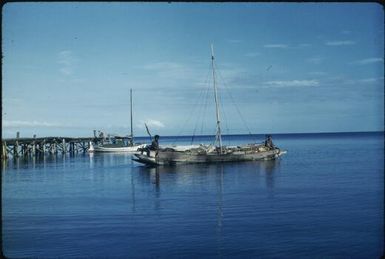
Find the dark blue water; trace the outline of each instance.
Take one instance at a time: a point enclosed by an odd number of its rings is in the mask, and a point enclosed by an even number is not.
[[[289,151],[280,160],[272,161],[148,168],[131,161],[130,154],[105,154],[47,157],[42,160],[26,160],[9,161],[2,169],[2,223],[3,253],[10,258],[21,257],[81,257],[168,258],[173,257],[302,258],[379,258],[384,252],[384,143],[383,133],[377,134],[353,134],[274,135],[275,144]],[[233,136],[224,140],[232,143],[244,143],[255,139],[247,136]],[[188,143],[190,138],[163,138],[164,142]]]

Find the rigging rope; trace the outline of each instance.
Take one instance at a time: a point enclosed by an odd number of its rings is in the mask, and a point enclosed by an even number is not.
[[[206,107],[207,107],[207,103],[209,87],[208,80],[210,72],[210,70],[209,69],[204,83],[206,86],[206,88],[202,90],[202,95],[204,101],[204,105],[202,107],[200,104],[198,108],[203,108],[201,109],[202,115],[206,114],[205,113]],[[202,117],[202,121],[201,132],[202,132],[204,116],[202,116],[200,116],[200,114],[199,109],[197,114],[198,114],[195,124],[191,140],[191,144],[193,144],[195,136],[196,131],[198,127],[198,121],[200,117]],[[202,100],[201,96],[199,96],[199,100]],[[191,116],[193,115],[192,113]]]
[[[203,91],[202,91],[196,100],[196,101],[192,108],[191,113],[188,114],[191,116],[188,116],[182,125],[182,126],[177,134],[173,140],[172,145],[174,145],[178,137],[180,137],[182,132],[184,129],[186,125],[190,120],[193,117],[190,115],[195,114],[195,109],[196,111],[199,107],[198,103],[201,98]]]
[[[200,130],[200,134],[203,135],[203,130],[205,117],[208,105],[208,99],[211,87],[208,81],[208,79],[211,69],[209,69],[204,82],[207,86],[200,93],[189,115],[186,119],[177,135],[172,144],[175,144],[176,140],[180,135],[184,129],[186,125],[191,119],[193,115],[198,115],[195,124],[191,140],[191,144],[194,142],[195,136],[198,127],[199,121],[198,123],[199,118],[202,118]],[[228,86],[225,83],[225,81],[220,71],[216,69],[217,74],[221,79],[223,83],[224,88],[229,96],[232,103],[235,107],[238,115],[247,130],[249,135],[254,139],[256,138],[255,134],[253,135],[245,120],[230,91]],[[221,108],[223,120],[225,124],[227,134],[229,134],[229,130],[227,116],[223,104],[222,99],[223,101],[222,97],[219,93],[219,101]],[[203,106],[198,103],[202,100],[204,101]],[[216,140],[214,140],[212,145],[215,145]],[[217,67],[216,62],[215,63],[215,67]],[[215,130],[215,136],[216,134],[216,128]],[[198,116],[202,114],[202,116]]]
[[[203,100],[204,101],[203,106],[199,106],[203,109],[201,109],[202,113],[202,117],[200,113],[198,113],[197,119],[195,124],[193,133],[191,141],[191,144],[193,144],[195,137],[196,130],[198,129],[199,121],[200,117],[202,121],[201,124],[200,134],[202,135],[203,130],[203,126],[205,117],[204,116],[206,113],[207,104],[209,88],[210,88],[208,82],[206,88],[206,89]]]
[[[224,84],[224,80],[220,71],[218,69],[218,74],[223,81],[223,85],[225,86],[226,91],[228,94],[232,103],[235,107],[240,119],[248,131],[249,135],[256,141],[255,136],[256,138],[256,136],[252,134],[250,129],[247,124],[238,107],[235,102],[233,97],[229,89],[225,83]]]
[[[229,129],[228,124],[227,115],[224,108],[222,96],[220,93],[220,91],[218,91],[219,102],[221,107],[222,115],[223,115],[222,117],[225,124],[225,127],[227,135],[229,134]],[[227,144],[228,142],[228,146],[230,144],[230,140],[228,138]]]
[[[208,101],[209,92],[210,88],[209,84],[207,84],[206,93],[205,97],[204,102],[203,114],[206,114]],[[204,118],[202,118],[200,132],[201,136],[203,134],[204,120]]]

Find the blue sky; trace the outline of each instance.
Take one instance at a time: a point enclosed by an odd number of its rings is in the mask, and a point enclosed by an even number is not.
[[[129,133],[130,118],[129,89],[134,89],[134,133],[139,136],[146,136],[144,122],[148,124],[152,132],[162,135],[186,135],[215,133],[215,117],[210,66],[210,44],[214,45],[221,104],[222,126],[224,134],[313,132],[380,131],[384,130],[384,15],[382,6],[372,3],[182,3],[8,3],[3,8],[2,137],[14,137],[18,130],[23,137],[37,136],[91,136],[94,129],[124,135]]]

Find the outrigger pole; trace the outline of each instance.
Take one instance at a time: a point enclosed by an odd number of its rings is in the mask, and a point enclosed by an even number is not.
[[[150,138],[150,141],[152,141],[152,136],[150,132],[146,123],[145,122],[145,127],[148,134]]]
[[[219,143],[220,152],[222,155],[222,141],[221,137],[220,118],[219,107],[218,103],[217,90],[215,78],[214,58],[214,49],[213,44],[211,44],[211,48],[212,64],[213,83],[214,89],[214,94],[216,106],[216,114],[217,124],[216,141],[220,142]]]

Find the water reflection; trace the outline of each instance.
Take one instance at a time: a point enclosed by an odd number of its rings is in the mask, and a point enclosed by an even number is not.
[[[279,164],[280,160],[268,160],[266,161],[260,161],[259,165],[259,169],[261,173],[265,175],[265,178],[266,186],[269,191],[273,191],[274,190],[275,178],[275,172],[278,171],[279,167]]]
[[[134,175],[135,174],[131,173],[131,189],[132,205],[132,211],[135,212],[136,212],[136,203],[135,192],[135,188]]]
[[[266,161],[262,161],[239,163],[209,164],[192,164],[154,167],[138,166],[134,167],[133,170],[138,173],[141,183],[151,183],[156,187],[155,189],[158,193],[163,179],[167,179],[167,184],[186,185],[190,185],[202,181],[203,176],[207,183],[215,182],[216,186],[223,188],[223,183],[229,178],[238,177],[238,175],[242,175],[247,172],[255,172],[257,176],[265,178],[265,186],[269,189],[274,189],[275,174],[279,171],[279,160],[268,160]]]
[[[217,253],[219,257],[222,257],[222,252],[221,254],[222,249],[223,239],[223,215],[224,217],[223,210],[223,180],[224,166],[225,165],[221,164],[217,166],[217,175],[216,181],[217,189],[217,216],[216,233],[217,249]]]
[[[3,170],[6,171],[11,170],[28,169],[44,168],[49,164],[55,164],[62,161],[65,162],[65,155],[46,154],[48,155],[41,156],[43,155],[37,156],[28,156],[14,157],[3,160]]]
[[[41,182],[46,182],[69,197],[73,194],[74,200],[83,200],[82,206],[87,207],[90,202],[90,210],[107,207],[114,208],[121,213],[136,219],[139,214],[152,219],[158,219],[162,222],[170,223],[172,218],[179,219],[191,214],[205,221],[212,234],[212,241],[218,257],[222,257],[226,242],[226,229],[230,225],[226,218],[230,218],[234,212],[234,201],[241,200],[245,187],[251,190],[249,197],[260,192],[253,191],[264,188],[272,191],[275,185],[274,181],[279,161],[268,161],[216,164],[194,164],[173,166],[149,167],[142,166],[132,161],[131,156],[126,154],[88,154],[84,156],[46,156],[34,159],[19,159],[12,162],[16,168],[22,168],[26,165],[35,168],[28,179],[36,186],[42,186]],[[24,173],[16,174],[12,180],[21,182],[26,179]],[[195,219],[191,218],[188,223],[195,228]],[[32,189],[31,193],[39,193],[36,189]],[[48,198],[43,192],[39,194]],[[64,204],[67,198],[63,199]]]
[[[120,165],[126,165],[128,166],[133,165],[132,162],[132,155],[129,153],[91,153],[87,154],[89,157],[89,164],[90,168],[105,167],[115,166]]]
[[[54,171],[59,169],[64,172],[72,169],[76,167],[92,180],[96,177],[104,177],[104,174],[109,177],[114,173],[118,171],[125,171],[124,175],[131,176],[131,185],[135,187],[135,184],[144,185],[150,183],[154,188],[155,192],[159,197],[164,183],[173,186],[189,186],[195,184],[200,184],[205,182],[210,185],[216,184],[219,187],[224,188],[224,183],[232,185],[231,181],[241,181],[240,177],[253,177],[250,175],[244,175],[254,172],[257,181],[264,179],[265,185],[269,190],[273,190],[275,186],[275,176],[280,170],[279,166],[280,160],[261,161],[240,163],[210,164],[193,164],[172,166],[150,167],[142,166],[132,161],[132,156],[129,154],[95,154],[94,153],[81,155],[58,155],[52,154],[43,156],[29,157],[21,157],[2,161],[2,167],[3,171],[18,171],[21,169],[33,169],[37,172],[42,169],[49,169],[49,171]],[[97,174],[94,172],[102,172]]]
[[[166,205],[165,201],[169,199],[170,191],[181,192],[187,191],[188,195],[199,195],[204,192],[214,196],[217,206],[217,231],[220,238],[223,225],[223,206],[225,193],[236,185],[243,189],[242,184],[252,183],[254,189],[266,188],[269,194],[274,194],[275,182],[275,176],[279,170],[279,160],[238,163],[210,164],[192,164],[172,166],[146,167],[133,162],[131,154],[97,154],[71,155],[52,154],[38,157],[26,157],[4,160],[2,164],[3,170],[9,172],[10,177],[16,171],[15,178],[6,178],[15,181],[21,181],[21,177],[27,173],[30,180],[49,181],[57,181],[58,186],[65,185],[66,181],[75,183],[84,184],[85,188],[99,188],[106,192],[114,192],[113,181],[126,182],[126,197],[131,211],[136,212],[145,205],[141,202],[144,194],[151,193],[151,201],[156,211],[160,211]],[[95,192],[96,197],[102,192]]]
[[[9,162],[8,159],[1,159],[2,165],[2,171],[3,173],[8,166],[9,166]]]
[[[224,212],[223,210],[226,193],[230,193],[230,190],[234,188],[242,188],[243,184],[255,186],[255,189],[266,189],[268,196],[274,195],[275,181],[275,177],[279,169],[279,160],[273,160],[269,161],[262,161],[239,163],[211,164],[192,164],[171,166],[149,167],[142,166],[134,163],[131,174],[132,204],[135,205],[135,185],[150,187],[152,191],[154,208],[157,211],[163,208],[161,202],[165,203],[170,192],[176,190],[189,190],[187,195],[200,195],[205,192],[213,195],[216,206],[216,231],[218,240],[218,244],[222,244],[222,235]],[[162,197],[163,192],[165,197]]]

